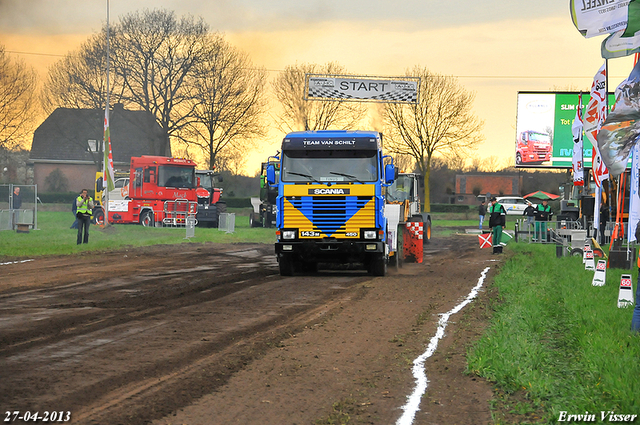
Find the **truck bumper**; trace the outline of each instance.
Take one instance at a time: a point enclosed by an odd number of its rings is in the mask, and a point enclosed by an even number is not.
[[[278,241],[275,245],[275,252],[278,257],[285,255],[293,257],[294,260],[310,262],[343,263],[350,263],[365,262],[371,254],[386,254],[385,243],[381,241],[347,240],[311,240],[301,241]]]

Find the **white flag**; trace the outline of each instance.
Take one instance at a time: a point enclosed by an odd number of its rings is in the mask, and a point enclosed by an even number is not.
[[[573,176],[574,186],[584,186],[583,145],[583,133],[582,110],[582,93],[579,94],[579,102],[577,107],[576,114],[572,127],[573,141],[574,141],[573,150]]]
[[[601,157],[600,153],[598,149],[597,136],[600,129],[606,118],[606,67],[604,63],[595,76],[592,84],[589,101],[584,118],[584,128],[585,134],[593,146],[592,161],[592,168],[594,180],[597,186],[601,186],[601,182],[609,178],[609,172]]]
[[[576,27],[586,38],[613,33],[620,30],[624,30],[627,26],[628,14],[628,6],[629,0],[584,1],[582,0],[570,0],[570,10],[573,22]]]

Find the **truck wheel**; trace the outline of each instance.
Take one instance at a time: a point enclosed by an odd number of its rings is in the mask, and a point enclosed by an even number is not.
[[[431,221],[430,219],[425,222],[424,221],[423,236],[423,245],[429,244],[431,240]]]
[[[251,228],[260,227],[262,226],[262,223],[260,221],[260,217],[259,213],[252,212],[250,215],[250,226]]]
[[[573,257],[583,257],[583,250],[579,248],[573,248],[571,251],[570,255]]]
[[[227,211],[227,207],[226,202],[217,202],[215,205],[217,209],[218,215],[218,216],[223,213],[226,213]]]
[[[292,257],[288,255],[281,254],[278,260],[279,266],[280,276],[293,276],[294,272],[294,265]]]
[[[93,218],[93,223],[97,225],[102,226],[104,225],[104,211],[100,208],[99,208],[94,211]]]
[[[388,261],[387,257],[383,254],[376,254],[371,257],[369,267],[369,271],[372,275],[377,276],[386,276],[387,272],[387,265]]]
[[[520,153],[518,153],[520,152],[516,153],[516,157],[515,159],[516,165],[521,165],[522,163],[522,157]]]
[[[154,217],[152,212],[148,210],[146,210],[141,214],[140,219],[140,224],[145,227],[154,227]]]

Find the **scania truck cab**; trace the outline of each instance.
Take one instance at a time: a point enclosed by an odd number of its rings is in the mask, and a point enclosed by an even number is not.
[[[380,133],[372,131],[348,131],[326,130],[289,133],[283,140],[280,157],[280,172],[276,202],[277,212],[276,216],[277,240],[275,247],[281,275],[292,275],[296,269],[306,271],[316,271],[319,263],[360,263],[373,275],[386,275],[389,250],[387,235],[387,220],[384,214],[385,204],[381,188],[392,184],[397,174],[391,157],[383,157]],[[276,185],[275,166],[271,164],[267,170],[267,183]]]

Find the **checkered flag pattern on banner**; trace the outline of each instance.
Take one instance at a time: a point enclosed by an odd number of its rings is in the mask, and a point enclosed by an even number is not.
[[[346,94],[334,89],[329,89],[321,87],[309,87],[309,97],[334,98],[339,98],[350,99],[354,98],[353,96]]]
[[[356,97],[342,92],[338,90],[320,87],[309,87],[309,97],[328,98],[349,99],[368,100],[366,99],[373,100],[395,102],[410,102],[414,103],[417,102],[417,93],[399,90],[369,97]]]

